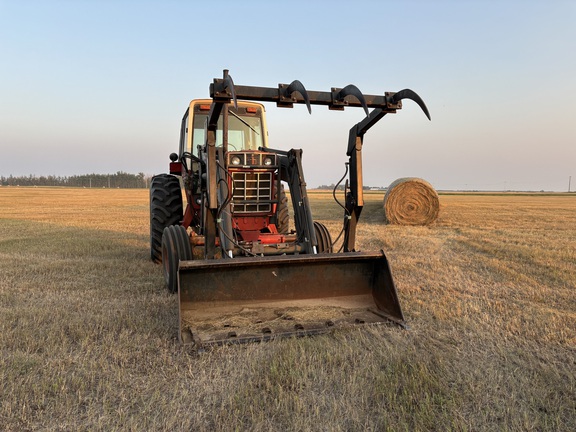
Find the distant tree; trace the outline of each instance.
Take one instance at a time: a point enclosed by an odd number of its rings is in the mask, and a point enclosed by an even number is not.
[[[115,174],[95,174],[75,175],[68,177],[64,177],[52,175],[46,176],[36,176],[31,174],[27,176],[16,176],[10,175],[6,178],[4,175],[0,176],[0,185],[5,186],[48,186],[108,188],[147,188],[150,182],[150,176],[147,176],[143,173],[131,174],[119,171]]]

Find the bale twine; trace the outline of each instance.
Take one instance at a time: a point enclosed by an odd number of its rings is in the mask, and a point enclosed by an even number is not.
[[[426,181],[421,178],[397,178],[389,187],[384,197],[384,214],[386,223],[402,225],[429,225],[437,219],[439,212],[439,200],[438,195],[434,188]]]

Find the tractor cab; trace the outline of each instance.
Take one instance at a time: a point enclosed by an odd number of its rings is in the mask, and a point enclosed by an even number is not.
[[[228,128],[227,147],[223,152],[234,151],[244,151],[248,150],[257,151],[259,147],[268,147],[268,140],[264,106],[257,103],[242,102],[237,104],[237,109],[231,103],[228,107]],[[193,100],[185,114],[182,123],[180,150],[181,156],[185,151],[200,156],[200,147],[206,144],[206,128],[212,100]],[[219,116],[216,136],[216,147],[222,147],[224,143],[223,134],[223,115]]]

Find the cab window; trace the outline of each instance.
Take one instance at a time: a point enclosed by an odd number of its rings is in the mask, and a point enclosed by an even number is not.
[[[230,107],[228,120],[229,124],[228,133],[228,143],[230,151],[256,150],[263,145],[262,121],[258,113],[247,113],[246,108],[240,107],[236,110]],[[192,149],[196,149],[198,145],[205,145],[205,129],[208,113],[195,109],[193,120]],[[223,120],[221,115],[217,125],[216,138],[216,146],[222,146],[222,124]]]

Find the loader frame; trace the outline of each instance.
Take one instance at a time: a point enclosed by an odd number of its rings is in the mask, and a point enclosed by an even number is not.
[[[346,196],[344,224],[344,252],[355,251],[356,229],[364,204],[363,191],[362,152],[364,134],[387,114],[393,114],[402,108],[402,99],[410,99],[417,103],[430,121],[431,117],[423,100],[414,91],[407,89],[396,92],[387,92],[383,95],[364,95],[355,85],[349,85],[343,88],[331,88],[331,92],[307,91],[300,81],[295,80],[290,84],[279,84],[277,88],[235,85],[228,71],[224,70],[222,79],[215,79],[210,86],[210,96],[213,100],[208,125],[207,145],[209,149],[208,155],[209,177],[211,181],[208,188],[208,198],[212,219],[209,224],[210,233],[207,258],[213,257],[212,250],[214,246],[216,225],[214,219],[217,206],[216,189],[216,175],[212,175],[216,165],[215,134],[218,119],[225,106],[232,102],[236,105],[238,99],[247,101],[274,102],[280,107],[292,108],[294,104],[305,104],[311,114],[311,105],[325,105],[331,110],[343,110],[347,107],[362,107],[367,115],[365,119],[350,128],[347,152],[349,159],[349,190]],[[302,178],[301,155],[296,157],[297,173],[291,173],[290,191],[299,191],[302,200],[307,200],[304,184],[298,184],[294,177]],[[224,110],[224,124],[226,124],[226,110]],[[314,237],[314,230],[310,231],[310,237]],[[374,108],[371,113],[367,108]],[[305,230],[311,230],[308,225]]]

